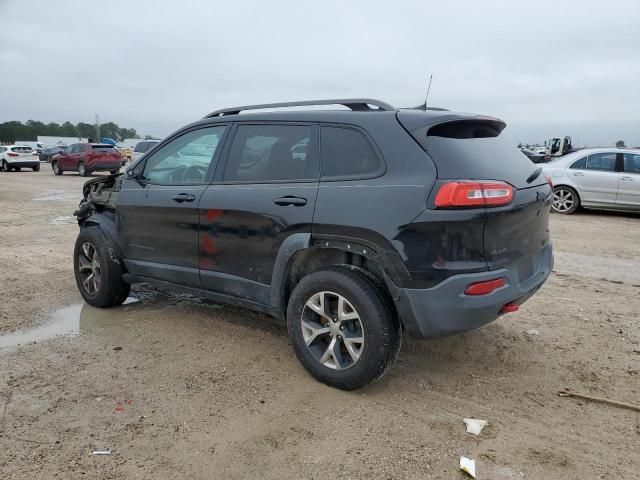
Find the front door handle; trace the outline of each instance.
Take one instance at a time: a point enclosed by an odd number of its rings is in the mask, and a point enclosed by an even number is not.
[[[288,207],[295,206],[297,207],[306,205],[307,201],[305,198],[290,196],[287,196],[274,199],[274,204]]]
[[[586,175],[582,172],[574,172],[573,175],[576,176],[583,176]]]
[[[622,175],[621,180],[626,181],[633,181],[633,178],[629,176],[623,176]]]
[[[171,199],[179,203],[188,202],[192,202],[195,200],[195,196],[190,194],[183,193],[175,195]]]

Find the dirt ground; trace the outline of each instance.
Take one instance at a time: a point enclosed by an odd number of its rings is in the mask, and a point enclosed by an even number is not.
[[[352,394],[322,386],[305,373],[293,354],[284,327],[268,317],[183,296],[174,296],[139,287],[132,294],[132,303],[105,311],[83,305],[73,279],[72,250],[78,227],[70,217],[77,204],[83,179],[70,173],[56,178],[44,164],[41,172],[0,173],[0,479],[25,478],[173,479],[177,478],[346,479],[464,479],[458,467],[460,455],[475,459],[478,479],[640,479],[640,412],[556,395],[561,388],[640,405],[640,215],[585,212],[569,217],[552,215],[551,226],[556,253],[556,268],[545,287],[520,310],[478,330],[431,343],[405,340],[398,362],[380,382]],[[489,421],[478,437],[465,432],[464,416]],[[91,456],[94,449],[112,449],[109,456]],[[70,334],[44,340],[53,331]]]

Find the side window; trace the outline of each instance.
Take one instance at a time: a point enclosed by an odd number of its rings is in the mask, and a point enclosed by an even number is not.
[[[640,174],[640,154],[633,154],[626,153],[624,156],[624,172],[629,173]]]
[[[134,152],[140,153],[144,153],[146,151],[145,148],[147,142],[140,142],[138,143],[137,143],[134,149]]]
[[[587,160],[587,164],[586,168],[589,170],[610,171],[612,172],[615,171],[616,157],[616,153],[600,153],[594,154],[588,156]]]
[[[575,162],[569,167],[572,169],[586,169],[587,157],[583,157]]]
[[[310,180],[318,178],[317,160],[312,145],[312,127],[305,125],[238,125],[229,153],[223,180],[228,181],[246,181],[256,183],[274,181]]]
[[[167,185],[192,184],[201,184],[205,182],[211,163],[226,127],[224,125],[204,128],[188,132],[172,140],[146,159],[142,176],[147,182]]]
[[[323,178],[330,177],[355,177],[368,176],[380,171],[382,166],[378,157],[366,137],[360,132],[351,128],[331,127],[322,127],[320,144],[321,156],[321,174]]]

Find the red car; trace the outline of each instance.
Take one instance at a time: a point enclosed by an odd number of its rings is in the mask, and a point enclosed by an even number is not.
[[[100,171],[108,171],[113,174],[117,173],[123,165],[123,160],[121,155],[112,145],[104,144],[77,143],[64,148],[62,153],[54,156],[51,161],[53,172],[57,175],[62,175],[64,171],[76,171],[82,176],[86,176],[93,172]]]

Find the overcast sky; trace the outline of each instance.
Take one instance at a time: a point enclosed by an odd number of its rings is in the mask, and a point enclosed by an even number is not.
[[[489,1],[283,1],[63,1],[0,0],[0,120],[83,121],[93,123],[94,116],[161,137],[217,108],[252,103],[357,96],[379,98],[399,107],[423,103],[428,74],[434,75],[430,98],[431,105],[498,116],[508,123],[507,133],[514,141],[539,142],[551,136],[571,135],[581,143],[609,145],[622,138],[629,144],[640,145],[640,0],[503,2]]]

